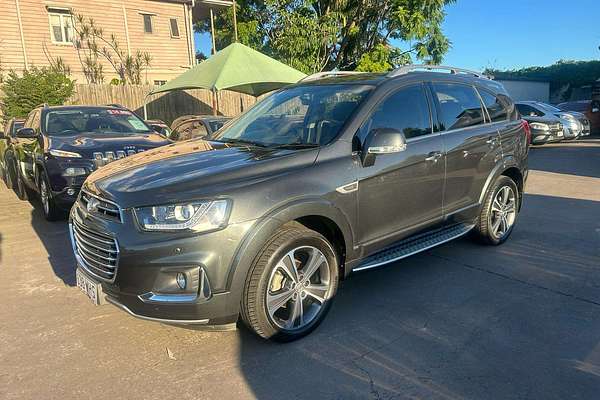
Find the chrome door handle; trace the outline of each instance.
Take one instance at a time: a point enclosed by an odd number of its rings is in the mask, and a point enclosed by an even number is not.
[[[430,161],[437,162],[439,158],[443,157],[442,156],[442,153],[438,151],[439,152],[433,152],[429,153],[427,157],[425,159],[426,161]]]

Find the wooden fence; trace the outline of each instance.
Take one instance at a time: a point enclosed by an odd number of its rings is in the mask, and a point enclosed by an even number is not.
[[[160,119],[169,124],[177,117],[189,114],[195,115],[212,113],[212,95],[210,91],[201,89],[168,92],[150,96],[147,101],[148,119]],[[75,93],[67,103],[72,104],[98,105],[115,104],[120,104],[136,112],[139,116],[143,117],[143,107],[145,96],[155,87],[150,85],[117,85],[101,84],[97,85],[83,84],[76,84]],[[253,96],[227,91],[220,91],[218,95],[220,115],[234,116],[239,114],[254,104],[256,100]]]

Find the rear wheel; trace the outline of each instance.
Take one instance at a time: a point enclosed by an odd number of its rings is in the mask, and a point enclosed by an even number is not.
[[[338,258],[328,241],[317,232],[301,227],[283,228],[273,235],[253,264],[246,282],[242,303],[242,318],[249,327],[261,337],[281,341],[292,341],[307,335],[319,325],[328,312],[337,289],[339,275]]]
[[[488,193],[479,217],[475,232],[478,237],[483,243],[493,245],[498,245],[506,241],[512,232],[518,215],[520,201],[518,188],[513,180],[506,176],[500,176],[496,181]]]

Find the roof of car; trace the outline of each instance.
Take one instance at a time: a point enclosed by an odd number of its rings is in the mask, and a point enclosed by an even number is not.
[[[88,109],[125,109],[122,107],[107,105],[63,105],[61,106],[52,106],[44,107],[44,109],[53,111],[60,110],[69,111],[67,110]]]

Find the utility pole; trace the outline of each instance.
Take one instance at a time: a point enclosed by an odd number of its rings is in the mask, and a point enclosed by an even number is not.
[[[234,36],[235,42],[238,42],[238,37],[237,20],[237,16],[236,7],[237,9],[236,1],[234,0],[233,3],[233,14],[234,32]]]

